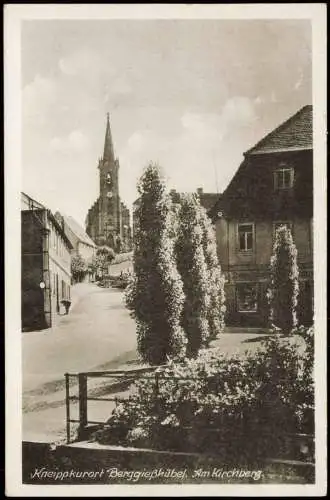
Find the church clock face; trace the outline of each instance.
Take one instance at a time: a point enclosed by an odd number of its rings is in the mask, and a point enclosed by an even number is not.
[[[110,198],[108,199],[112,198],[113,194],[112,191],[108,191],[106,194],[107,198]]]

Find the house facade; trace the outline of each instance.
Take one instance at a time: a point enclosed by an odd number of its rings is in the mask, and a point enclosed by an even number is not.
[[[22,192],[21,199],[21,274],[22,330],[37,330],[52,327],[56,316],[64,309],[60,302],[65,299],[70,300],[71,274],[71,254],[72,246],[66,235],[51,211]]]
[[[88,212],[86,219],[86,232],[93,241],[98,245],[106,244],[118,252],[122,251],[122,247],[128,248],[131,233],[129,211],[125,205],[121,200],[119,190],[119,173],[120,167],[118,158],[115,157],[110,124],[109,113],[107,119],[103,156],[99,160],[98,164],[99,176],[99,196]]]
[[[71,253],[72,257],[80,255],[83,258],[87,265],[92,263],[96,255],[96,245],[93,241],[87,234],[77,221],[71,216],[62,215],[58,212],[56,212],[55,217],[61,226],[64,232],[71,243],[72,247],[73,247]],[[93,278],[91,274],[86,275],[86,280]]]
[[[305,106],[244,154],[244,160],[226,189],[209,213],[215,223],[219,260],[226,277],[226,287],[227,325],[251,326],[262,327],[268,325],[269,309],[266,295],[269,284],[269,269],[276,227],[285,224],[290,228],[297,249],[300,287],[298,306],[298,316],[300,324],[311,324],[313,317],[313,154],[312,106]]]

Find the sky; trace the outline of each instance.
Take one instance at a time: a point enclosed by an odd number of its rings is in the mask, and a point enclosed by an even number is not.
[[[136,183],[144,168],[150,161],[158,162],[164,171],[169,187],[182,191],[194,191],[201,186],[205,192],[223,192],[243,159],[243,153],[269,132],[303,106],[312,103],[311,26],[308,20],[218,20],[23,20],[21,36],[22,134],[22,190],[50,208],[72,216],[83,226],[89,208],[97,198],[99,186],[97,164],[103,151],[107,112],[109,112],[115,154],[120,164],[120,196],[129,208],[137,196]]]

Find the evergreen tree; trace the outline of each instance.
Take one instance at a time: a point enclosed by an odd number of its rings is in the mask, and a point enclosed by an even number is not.
[[[207,266],[208,282],[208,288],[210,297],[210,301],[208,315],[208,319],[210,331],[210,338],[214,339],[223,331],[224,325],[224,317],[226,309],[225,304],[224,282],[225,282],[218,259],[216,239],[215,231],[205,209],[200,206],[201,224],[203,231],[203,250]]]
[[[270,308],[270,322],[286,334],[290,332],[293,328],[297,326],[297,306],[299,291],[299,282],[298,280],[299,274],[297,262],[297,250],[292,237],[291,231],[285,226],[280,226],[276,231],[273,252],[270,263],[271,278],[270,287],[268,291],[268,297]]]
[[[146,169],[138,184],[139,200],[139,205],[136,211],[136,232],[133,259],[134,274],[126,293],[126,304],[136,321],[137,331],[138,350],[143,360],[153,365],[165,363],[168,357],[175,357],[179,358],[184,356],[186,340],[180,324],[180,320],[184,298],[183,293],[183,286],[175,264],[174,249],[174,242],[171,236],[172,224],[171,200],[165,191],[165,185],[157,165],[150,164]]]
[[[178,270],[181,276],[183,283],[183,289],[185,296],[185,300],[181,318],[182,326],[187,336],[188,341],[187,350],[187,356],[192,357],[197,355],[200,348],[206,346],[210,340],[209,315],[210,299],[208,278],[209,278],[208,270],[203,248],[203,238],[204,236],[202,224],[201,208],[195,196],[190,194],[181,194],[180,207],[178,213],[178,232],[176,242],[176,253]]]

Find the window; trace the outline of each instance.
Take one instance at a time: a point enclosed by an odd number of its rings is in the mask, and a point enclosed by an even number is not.
[[[253,249],[253,240],[254,228],[252,223],[245,223],[243,224],[239,224],[238,227],[238,237],[239,251],[245,252],[252,251]]]
[[[273,223],[273,239],[275,240],[276,231],[279,227],[284,226],[285,226],[289,229],[290,229],[292,235],[293,235],[292,230],[293,230],[293,226],[292,222],[288,221],[277,221]]]
[[[294,172],[293,168],[278,168],[274,173],[274,189],[276,190],[285,189],[289,189],[293,187],[294,176]]]
[[[258,307],[257,294],[257,285],[252,283],[242,283],[237,285],[236,289],[237,303],[237,308],[238,312],[246,313],[257,312]]]

